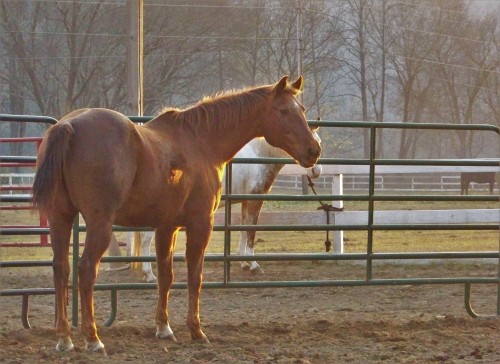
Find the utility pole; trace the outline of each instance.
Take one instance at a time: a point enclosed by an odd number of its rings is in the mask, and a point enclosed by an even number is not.
[[[143,0],[127,0],[128,20],[127,61],[127,108],[126,113],[130,116],[136,115],[143,116]]]
[[[303,28],[303,13],[302,2],[301,0],[297,0],[298,2],[297,26],[297,46],[298,50],[297,55],[297,71],[298,75],[296,76],[301,76],[303,71],[303,36],[302,32]],[[303,102],[303,93],[299,93],[299,99],[302,104]]]
[[[129,116],[143,116],[143,0],[126,0],[128,21],[127,38],[126,71],[127,83],[126,81],[127,92],[125,115]],[[114,235],[112,235],[112,242],[109,247],[109,256],[122,256],[121,251]],[[110,263],[111,270],[121,270],[125,266],[121,263]],[[131,255],[132,246],[127,243],[127,255]]]

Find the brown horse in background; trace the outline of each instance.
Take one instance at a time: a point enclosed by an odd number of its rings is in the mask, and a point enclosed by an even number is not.
[[[84,250],[78,264],[79,287],[81,299],[82,329],[88,350],[105,352],[104,346],[98,337],[94,317],[93,291],[100,260],[111,239],[113,224],[134,227],[151,227],[155,229],[158,273],[158,300],[156,312],[156,337],[176,341],[168,320],[168,298],[173,279],[173,252],[179,228],[185,227],[187,239],[186,246],[186,258],[188,271],[188,305],[187,324],[194,341],[209,342],[201,328],[199,316],[199,299],[202,282],[203,257],[212,231],[215,211],[220,201],[223,171],[227,162],[251,139],[262,136],[272,145],[283,149],[303,167],[314,166],[322,150],[305,121],[304,108],[295,97],[302,88],[302,76],[290,85],[284,76],[278,83],[219,95],[202,100],[196,105],[185,110],[170,109],[142,126],[135,125],[124,115],[107,109],[82,109],[70,113],[49,129],[39,150],[36,175],[33,187],[33,204],[48,215],[53,253],[54,282],[56,293],[56,333],[60,336],[56,349],[63,352],[73,349],[66,309],[66,301],[70,268],[68,258],[72,224],[79,211],[85,220],[87,231]]]
[[[468,195],[469,186],[471,182],[478,183],[488,183],[489,185],[490,194],[493,194],[493,192],[495,181],[495,172],[461,172],[461,195]]]

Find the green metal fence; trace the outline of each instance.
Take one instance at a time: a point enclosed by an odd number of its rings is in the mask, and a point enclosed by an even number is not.
[[[471,284],[494,284],[497,288],[497,302],[496,315],[500,317],[500,245],[498,251],[478,252],[416,253],[377,253],[373,251],[373,232],[381,230],[499,230],[499,224],[374,224],[374,202],[382,201],[499,201],[499,196],[444,196],[426,195],[408,196],[375,194],[375,167],[383,165],[405,165],[478,166],[499,167],[500,160],[487,160],[479,161],[455,159],[438,160],[424,159],[411,160],[375,159],[376,133],[378,128],[405,129],[453,130],[492,132],[500,136],[500,129],[492,125],[471,125],[427,123],[394,123],[310,121],[311,125],[338,128],[368,128],[370,132],[370,159],[349,159],[321,158],[319,164],[356,165],[369,165],[369,188],[366,195],[307,195],[303,196],[279,195],[241,195],[231,194],[231,171],[232,165],[228,163],[225,183],[227,194],[222,198],[228,201],[234,200],[327,201],[341,200],[348,201],[368,201],[368,223],[364,225],[236,225],[231,222],[231,203],[225,203],[225,224],[214,226],[214,231],[224,231],[224,250],[222,254],[207,254],[204,260],[223,262],[224,275],[222,281],[214,282],[204,282],[202,287],[211,289],[220,288],[297,287],[407,285],[448,284],[464,284],[464,307],[473,318],[478,316],[471,307]],[[338,280],[286,281],[234,281],[230,276],[232,262],[248,260],[249,257],[231,254],[231,231],[248,231],[248,230],[271,231],[311,231],[360,230],[367,231],[366,253],[324,254],[257,254],[251,259],[263,261],[332,260],[340,261],[361,260],[366,262],[365,279]],[[382,279],[374,278],[373,262],[391,259],[453,259],[471,258],[482,259],[490,258],[498,261],[498,274],[493,277],[430,278],[402,278]],[[95,284],[95,290],[111,291],[111,314],[105,325],[111,325],[117,313],[117,290],[156,289],[156,283],[122,283],[120,284]],[[0,295],[4,296],[21,295],[23,299],[23,323],[28,328],[27,309],[29,295],[53,294],[55,290],[46,288],[1,290]],[[73,259],[72,282],[78,282],[77,267],[79,253],[79,234],[85,231],[85,226],[79,224],[78,219],[74,222],[73,237]],[[48,234],[48,228],[8,228],[1,231],[1,235],[29,235]],[[52,261],[5,261],[0,263],[0,267],[50,266]],[[0,115],[0,122],[4,120],[52,123],[56,121],[50,118]],[[269,159],[234,159],[232,163],[293,163],[292,159],[271,158]],[[72,284],[72,325],[78,326],[78,285]],[[125,262],[154,261],[154,257],[104,257],[101,262]],[[1,157],[1,162],[32,162],[34,157]],[[14,202],[28,202],[30,199],[8,196],[3,196],[1,201]],[[130,117],[135,122],[147,122],[150,117]],[[174,283],[173,288],[186,288],[186,283]],[[132,229],[115,226],[114,231],[127,231]],[[184,258],[176,255],[174,262]]]

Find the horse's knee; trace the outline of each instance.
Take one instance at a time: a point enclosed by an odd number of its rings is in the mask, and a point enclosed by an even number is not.
[[[80,277],[85,277],[85,281],[89,282],[88,281],[88,279],[94,280],[97,275],[97,272],[98,262],[94,262],[84,255],[83,254],[78,263],[78,273]]]
[[[58,277],[62,276],[64,277],[69,276],[70,270],[69,266],[69,262],[64,260],[53,259],[52,265],[54,276],[58,276]]]

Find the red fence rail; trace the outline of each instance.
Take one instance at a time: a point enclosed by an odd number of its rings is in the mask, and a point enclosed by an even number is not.
[[[43,138],[39,137],[26,137],[22,138],[0,138],[0,143],[36,143],[36,150],[38,151]],[[15,246],[19,247],[48,246],[48,236],[44,234],[45,235],[40,235],[40,243],[2,243],[3,247]],[[0,162],[0,168],[31,167],[36,167],[36,162]],[[32,191],[32,185],[4,185],[0,187],[0,191]],[[39,216],[39,226],[24,226],[2,225],[1,227],[9,228],[32,227],[48,227],[47,217],[41,213]],[[33,208],[29,205],[12,205],[4,206],[0,206],[0,211],[32,210]]]

